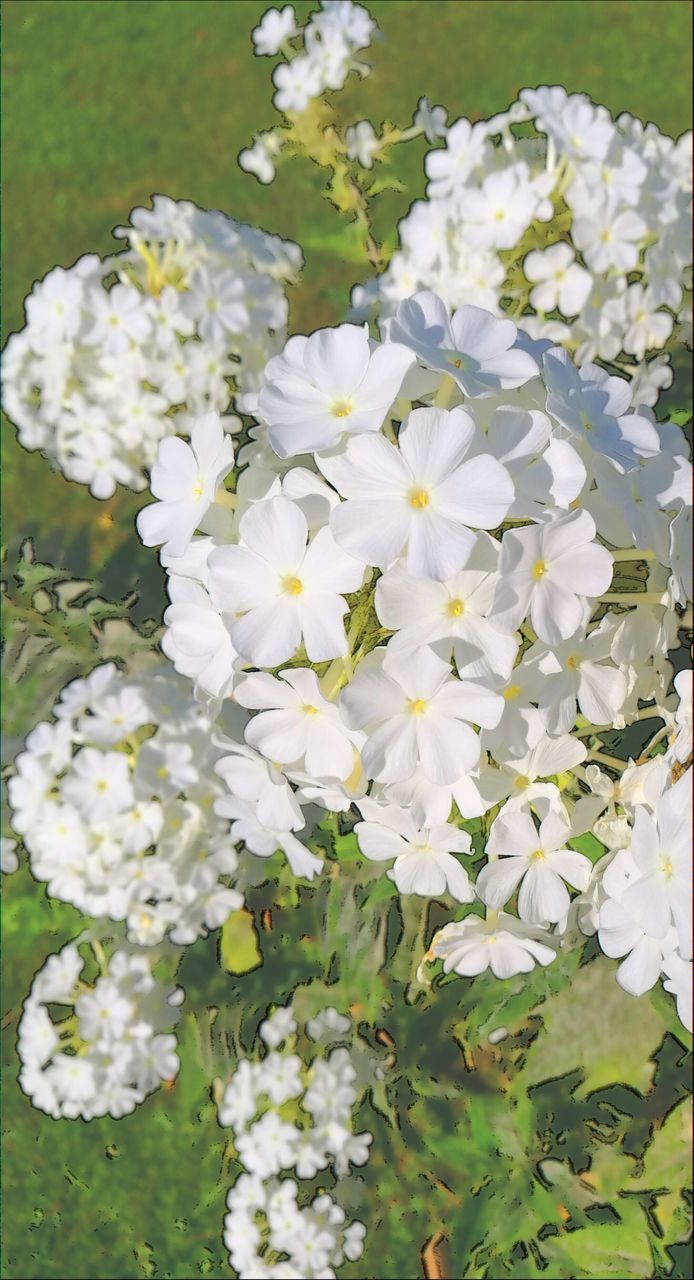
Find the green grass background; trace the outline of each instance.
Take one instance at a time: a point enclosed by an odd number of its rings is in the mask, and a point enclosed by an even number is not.
[[[339,319],[358,270],[321,250],[319,241],[337,224],[337,213],[320,197],[321,175],[309,165],[292,161],[268,189],[238,171],[235,157],[257,129],[272,126],[270,60],[253,58],[248,34],[267,6],[254,0],[6,0],[4,13],[4,224],[3,333],[21,327],[23,296],[54,264],[68,265],[84,252],[112,250],[111,229],[155,191],[214,207],[304,244],[307,268],[291,299],[292,327],[306,331]],[[17,1014],[35,968],[79,927],[79,916],[68,907],[50,906],[25,870],[5,884],[5,1162],[3,1274],[11,1277],[226,1275],[219,1235],[223,1201],[222,1146],[192,1045],[185,1048],[185,1069],[173,1095],[159,1094],[125,1122],[55,1123],[32,1110],[14,1084],[14,1040]],[[340,99],[344,119],[409,121],[422,93],[449,108],[450,118],[487,116],[504,108],[525,84],[556,83],[587,92],[616,113],[626,109],[675,136],[691,124],[690,5],[683,0],[414,0],[376,0],[369,6],[384,35],[369,54],[375,73],[363,83],[352,79]],[[113,595],[140,584],[142,614],[159,615],[164,599],[155,557],[138,546],[131,521],[143,498],[121,493],[105,505],[50,471],[43,459],[20,450],[8,423],[3,424],[4,540],[33,536],[38,555],[80,575],[99,576]],[[534,1084],[589,1063],[587,1090],[626,1081],[634,1096],[634,1122],[645,1143],[656,1089],[670,1106],[681,1085],[681,1055],[660,1014],[618,996],[609,970],[609,997],[598,991],[604,1027],[614,1018],[620,1032],[609,1044],[591,1031],[589,1047],[571,1044],[571,1015],[558,1006],[535,1060]],[[439,1190],[380,1159],[366,1218],[386,1221],[366,1261],[344,1275],[420,1276],[419,1252]],[[449,1183],[462,1162],[482,1178],[495,1152],[490,1133],[502,1113],[490,1111],[485,1135],[471,1129],[473,1112],[459,1115],[455,1134],[441,1102],[431,1102],[418,1130],[431,1171],[446,1163],[446,1137],[453,1143]],[[576,1136],[587,1123],[586,1103],[572,1103],[566,1090],[528,1113],[525,1093],[510,1104],[525,1114],[531,1149],[543,1108]],[[635,1230],[626,1222],[604,1252],[557,1260],[557,1275],[604,1275]],[[398,218],[423,188],[423,145],[408,148],[406,194],[383,197],[383,220]],[[291,920],[278,946],[278,971],[287,987],[312,971],[295,959]],[[645,1249],[610,1275],[651,1275],[655,1265]],[[191,955],[190,1004],[210,945]],[[519,1254],[510,1275],[538,1274]],[[248,980],[223,997],[251,1000]],[[458,1219],[474,1223],[479,1202],[470,1200]],[[451,1048],[445,1070],[459,1077],[458,1049]],[[675,1246],[672,1274],[688,1274]],[[104,505],[115,519],[103,528]],[[615,1055],[615,1040],[629,1048]]]

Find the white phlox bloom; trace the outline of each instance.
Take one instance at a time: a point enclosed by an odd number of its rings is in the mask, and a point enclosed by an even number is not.
[[[634,403],[654,405],[662,388],[673,381],[668,355],[656,354],[687,332],[689,307],[681,308],[683,294],[689,298],[687,273],[691,259],[691,133],[674,143],[651,125],[646,128],[624,112],[617,120],[583,94],[568,94],[560,86],[525,89],[507,111],[474,124],[464,118],[438,129],[425,114],[417,119],[435,146],[424,159],[428,185],[425,199],[415,200],[398,226],[399,244],[384,272],[352,290],[353,309],[387,324],[401,308],[410,309],[412,295],[438,294],[451,312],[472,303],[499,317],[510,312],[519,328],[533,337],[570,343],[579,362],[623,360],[635,394]],[[440,345],[455,346],[447,332]],[[512,127],[524,124],[522,137]]]
[[[586,511],[577,510],[543,524],[505,531],[503,536],[499,570],[499,577],[490,619],[501,629],[513,632],[527,616],[539,638],[550,644],[565,640],[577,630],[583,621],[586,598],[597,597],[607,590],[612,579],[613,561],[610,552],[595,541],[595,524]]]
[[[326,776],[346,780],[355,770],[355,745],[361,737],[345,727],[337,706],[322,695],[315,672],[304,669],[290,669],[280,672],[280,680],[263,673],[243,676],[235,692],[235,698],[242,706],[261,712],[252,718],[245,730],[246,741],[270,760],[286,765],[303,761],[307,772],[314,779]]]
[[[233,389],[241,409],[257,391],[260,371],[284,340],[288,308],[283,282],[293,278],[302,261],[299,247],[215,212],[204,211],[189,202],[154,195],[152,209],[134,209],[130,226],[114,233],[127,242],[121,251],[104,259],[88,254],[66,271],[58,267],[34,287],[26,303],[26,327],[10,338],[3,359],[3,404],[25,449],[40,449],[67,478],[88,485],[95,498],[108,499],[120,483],[141,491],[164,437],[189,435],[195,421],[210,412],[221,416],[228,431],[241,425],[229,412]],[[159,470],[167,503],[195,495],[197,472],[187,487],[185,469],[163,481],[177,459],[167,452]],[[153,513],[146,520],[147,535],[157,539]]]
[[[450,376],[466,396],[473,397],[489,395],[498,390],[521,386],[539,373],[533,357],[515,345],[518,334],[516,327],[510,320],[497,319],[478,307],[467,305],[457,310],[451,318],[441,298],[427,290],[401,302],[388,328],[389,340],[411,348],[426,367]]]
[[[70,944],[49,958],[34,978],[18,1027],[18,1053],[22,1065],[18,1082],[34,1106],[53,1117],[90,1119],[108,1114],[117,1119],[129,1113],[162,1083],[176,1077],[179,1067],[176,1036],[169,1031],[179,1017],[175,1008],[183,994],[178,988],[160,986],[152,976],[149,960],[145,955],[120,950],[112,953],[107,968],[90,988],[80,978],[85,963],[76,945]],[[75,1016],[54,1022],[47,1006],[61,1005]]]
[[[481,684],[453,679],[449,665],[428,648],[421,648],[411,655],[391,658],[378,669],[359,672],[343,692],[340,701],[344,718],[349,727],[364,730],[368,736],[361,753],[366,776],[385,782],[400,781],[411,777],[418,765],[432,782],[442,785],[455,782],[463,769],[473,769],[479,760],[480,745],[471,724],[493,727],[499,721],[503,708],[503,700]]]
[[[569,733],[574,727],[577,705],[584,716],[595,725],[612,725],[623,706],[627,691],[626,674],[610,659],[613,637],[608,628],[602,625],[586,636],[583,628],[561,642],[547,646],[538,642],[527,651],[524,664],[525,676],[530,695],[537,704],[550,734]]]
[[[331,1166],[338,1180],[336,1194],[345,1187],[351,1167],[367,1163],[372,1134],[353,1132],[353,1109],[360,1093],[375,1077],[353,1032],[351,1020],[332,1007],[321,1010],[305,1024],[305,1033],[316,1044],[307,1059],[293,1051],[299,1026],[290,1005],[276,1010],[260,1027],[254,1062],[242,1058],[222,1094],[218,1111],[219,1124],[233,1128],[233,1142],[242,1171],[228,1193],[223,1235],[232,1266],[243,1276],[316,1277],[332,1275],[345,1258],[355,1261],[362,1252],[366,1228],[358,1221],[346,1224],[346,1215],[337,1198],[304,1190],[302,1183]],[[292,1099],[294,1120],[283,1118],[279,1108]],[[339,1039],[347,1043],[327,1053],[328,1046]],[[268,1252],[281,1261],[266,1262]]]
[[[22,836],[34,877],[47,883],[51,894],[78,907],[91,917],[125,921],[129,940],[142,947],[159,943],[165,935],[182,946],[220,926],[244,902],[241,893],[229,883],[237,867],[224,822],[214,816],[213,803],[224,791],[213,769],[222,752],[211,742],[211,725],[205,713],[190,697],[189,686],[168,672],[150,670],[146,680],[129,680],[110,663],[65,688],[56,710],[58,721],[37,726],[27,738],[8,785],[11,820]]]
[[[651,989],[659,979],[664,961],[677,947],[676,931],[670,925],[663,930],[659,921],[644,924],[644,918],[625,897],[626,890],[639,881],[639,871],[629,850],[625,848],[619,851],[602,878],[602,888],[606,898],[600,907],[598,919],[598,939],[605,954],[612,958],[626,957],[617,968],[616,977],[618,984],[631,995],[638,996]]]
[[[489,969],[496,978],[504,979],[532,971],[536,962],[546,966],[555,959],[556,952],[550,935],[521,923],[517,918],[501,912],[493,912],[484,920],[473,914],[462,921],[449,923],[434,937],[431,949],[433,958],[442,959],[445,973],[454,971],[464,977],[474,977]]]
[[[251,33],[254,49],[257,55],[273,56],[277,54],[284,43],[292,39],[297,34],[296,18],[295,11],[291,5],[286,5],[281,10],[272,8],[265,12],[259,25]]]
[[[471,852],[471,837],[449,824],[441,824],[430,829],[418,829],[409,811],[393,805],[382,806],[371,800],[362,800],[358,806],[364,820],[356,824],[355,833],[362,853],[371,860],[380,861],[395,859],[393,866],[387,873],[401,893],[412,893],[427,897],[436,897],[447,891],[459,902],[472,902],[475,896],[466,871],[454,854]]]
[[[498,576],[499,545],[488,534],[478,533],[464,569],[444,582],[410,575],[400,563],[381,576],[376,586],[375,607],[379,620],[386,629],[396,632],[388,647],[389,653],[409,653],[426,644],[445,659],[454,654],[457,670],[461,678],[479,678],[491,671],[502,676],[510,676],[519,645],[513,637],[496,629],[487,616],[491,608]]]
[[[276,497],[250,506],[240,522],[241,543],[236,546],[220,546],[209,555],[209,594],[221,611],[237,615],[230,625],[231,640],[237,651],[255,665],[276,666],[294,656],[302,640],[310,662],[320,662],[346,654],[347,642],[342,618],[349,608],[341,592],[354,592],[362,585],[363,565],[336,545],[328,529],[320,529],[307,546],[308,525],[300,508],[284,497]]]
[[[413,410],[399,434],[397,448],[379,435],[350,440],[343,454],[321,460],[321,470],[346,501],[333,508],[329,526],[340,546],[364,563],[385,569],[401,555],[411,576],[445,580],[463,568],[476,543],[472,528],[494,528],[503,521],[513,499],[513,485],[504,467],[488,454],[466,458],[475,430],[474,422],[463,409],[439,410],[433,409]]]
[[[322,329],[308,337],[296,335],[288,341],[282,353],[270,361],[266,368],[264,385],[258,400],[258,414],[267,425],[269,443],[281,459],[312,451],[331,449],[343,436],[378,431],[398,394],[407,370],[414,362],[413,353],[397,343],[377,344],[370,340],[367,326],[341,325],[332,330]]]
[[[192,427],[190,445],[177,437],[168,437],[161,442],[151,477],[151,490],[159,502],[142,509],[137,518],[137,529],[145,546],[164,544],[163,550],[171,556],[182,555],[186,550],[196,529],[200,529],[219,487],[233,465],[233,444],[225,434],[218,414],[210,413],[198,419]]]
[[[492,825],[486,849],[493,858],[482,870],[477,879],[477,891],[487,905],[494,910],[501,908],[518,889],[518,911],[521,919],[532,924],[557,923],[566,916],[570,900],[564,881],[581,891],[587,887],[591,865],[588,858],[565,845],[571,834],[571,828],[565,813],[551,811],[540,824],[539,831],[529,811],[510,810],[506,805]]]

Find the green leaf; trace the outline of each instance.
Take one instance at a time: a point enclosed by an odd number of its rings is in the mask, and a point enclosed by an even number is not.
[[[582,835],[567,842],[570,848],[581,853],[590,858],[593,863],[597,861],[605,852],[605,846],[593,835],[589,831]]]
[[[237,911],[230,914],[220,932],[219,941],[219,962],[222,969],[228,973],[238,975],[249,973],[264,964],[253,914],[244,907]]]
[[[581,1096],[619,1081],[645,1094],[652,1082],[655,1067],[652,1058],[667,1029],[666,1024],[648,1001],[630,996],[615,981],[616,962],[600,957],[578,970],[571,982],[543,1005],[542,1014],[546,1032],[530,1046],[524,1076],[528,1086],[570,1071],[579,1063],[586,1078],[578,1091]]]
[[[691,1211],[684,1197],[690,1185],[691,1177],[692,1119],[690,1099],[683,1099],[669,1114],[647,1149],[641,1175],[632,1181],[636,1190],[646,1189],[656,1195],[655,1215],[663,1233],[665,1244],[676,1243],[686,1239],[691,1228]]]
[[[615,1277],[621,1280],[653,1276],[653,1259],[645,1215],[637,1203],[619,1201],[619,1215],[622,1221],[588,1225],[579,1229],[549,1237],[542,1242],[542,1251],[549,1262],[549,1274],[556,1280],[581,1280],[585,1277]]]

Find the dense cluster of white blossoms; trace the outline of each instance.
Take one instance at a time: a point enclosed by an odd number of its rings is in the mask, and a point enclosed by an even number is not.
[[[374,1068],[354,1039],[351,1019],[329,1006],[307,1023],[301,1035],[291,1006],[280,1006],[260,1025],[256,1059],[241,1058],[219,1101],[219,1124],[233,1128],[235,1150],[242,1170],[228,1194],[223,1236],[231,1264],[241,1280],[330,1280],[345,1258],[353,1262],[361,1255],[366,1231],[361,1221],[345,1222],[345,1210],[322,1188],[315,1190],[316,1175],[328,1176],[331,1169],[339,1186],[353,1166],[363,1166],[368,1162],[371,1132],[354,1133],[353,1110],[361,1092],[374,1078]],[[315,1183],[308,1199],[298,1184],[304,1179]]]
[[[85,964],[77,941],[50,957],[35,976],[18,1028],[18,1053],[22,1065],[18,1081],[34,1106],[54,1117],[90,1119],[108,1114],[118,1118],[129,1113],[162,1083],[176,1077],[179,1067],[176,1037],[169,1030],[176,1021],[184,993],[180,988],[164,987],[152,974],[149,957],[145,953],[116,949],[108,962],[99,943],[94,944],[102,971],[92,984],[81,977]],[[66,1011],[57,1022],[53,1013],[55,1005]]]
[[[687,338],[691,335],[691,133],[676,142],[624,112],[616,120],[584,94],[569,94],[560,86],[524,89],[508,111],[473,124],[463,117],[448,127],[439,120],[428,136],[445,135],[444,145],[430,152],[424,161],[428,182],[426,198],[415,201],[399,226],[399,246],[383,275],[353,290],[355,313],[390,316],[401,301],[421,289],[433,289],[452,310],[466,303],[483,307],[496,315],[507,312],[532,338],[547,337],[575,353],[578,363],[621,360],[634,381],[637,400],[652,405],[673,377],[665,356],[657,356],[677,326],[677,336]],[[368,164],[380,145],[375,138]],[[363,120],[356,128],[374,130]]]
[[[568,924],[572,891],[600,899],[589,858],[568,846],[612,803],[622,848],[640,842],[673,806],[686,823],[687,788],[670,786],[688,754],[640,766],[661,771],[642,818],[597,762],[605,758],[583,739],[646,718],[661,718],[680,744],[686,732],[691,687],[673,685],[668,653],[677,645],[678,605],[691,599],[691,467],[682,430],[631,404],[629,383],[590,363],[578,370],[564,350],[526,337],[512,322],[470,305],[450,314],[441,298],[426,290],[400,304],[381,343],[349,323],[294,338],[267,364],[248,441],[239,451],[229,490],[219,482],[233,461],[221,424],[210,414],[194,425],[191,444],[164,442],[152,476],[157,503],[143,509],[137,523],[147,545],[162,544],[172,603],[165,616],[167,653],[206,700],[231,698],[253,713],[234,752],[217,766],[231,792],[216,807],[233,820],[232,834],[260,855],[282,849],[296,874],[313,876],[321,862],[304,844],[308,807],[361,814],[355,831],[364,856],[387,862],[398,891],[485,904],[486,921],[473,913],[445,937],[463,940],[447,966],[471,973],[487,966],[505,977],[551,959]],[[652,874],[668,877],[678,955],[688,964],[692,950],[681,924],[689,893],[671,852]],[[645,592],[609,591],[616,561],[647,565]],[[472,846],[466,820],[493,819],[480,875],[470,874]],[[643,880],[651,863],[634,848]],[[496,915],[512,900],[518,915]]]
[[[220,925],[244,903],[241,893],[228,885],[239,863],[225,821],[214,814],[214,803],[224,792],[214,768],[222,753],[213,741],[210,721],[191,697],[189,684],[169,669],[152,670],[138,678],[127,678],[110,662],[65,687],[55,708],[55,719],[38,724],[28,736],[8,785],[11,821],[27,850],[30,868],[37,880],[46,882],[51,896],[74,905],[90,917],[125,922],[129,942],[143,947],[158,944],[166,934],[173,943],[188,944]]]
[[[3,408],[17,428],[20,443],[29,450],[40,449],[68,479],[87,484],[95,498],[109,498],[119,483],[141,490],[162,437],[189,434],[191,421],[209,408],[224,416],[226,430],[237,430],[241,422],[230,411],[234,391],[236,406],[243,410],[246,396],[252,397],[267,359],[284,344],[287,302],[283,281],[292,279],[302,262],[298,246],[217,212],[204,211],[191,203],[154,195],[152,209],[134,209],[130,225],[114,232],[127,243],[123,251],[103,259],[91,253],[66,270],[56,266],[26,298],[26,327],[9,339],[3,359]]]
[[[276,65],[272,75],[274,89],[273,104],[278,111],[291,117],[304,111],[327,91],[340,90],[352,69],[363,76],[369,73],[370,67],[354,56],[369,46],[376,24],[364,7],[349,0],[320,0],[320,8],[312,12],[303,28],[298,27],[294,8],[289,4],[280,9],[269,8],[251,35],[256,55],[273,56],[281,54],[285,60]],[[251,146],[239,154],[239,166],[264,183],[271,183],[275,176],[275,160],[282,147],[281,131],[273,129],[257,133]]]

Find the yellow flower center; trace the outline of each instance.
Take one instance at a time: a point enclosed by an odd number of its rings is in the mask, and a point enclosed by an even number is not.
[[[412,508],[419,510],[425,509],[429,503],[429,495],[427,491],[423,489],[413,489],[409,495],[409,501]]]
[[[673,877],[674,871],[671,859],[666,857],[661,861],[660,870],[667,880]]]
[[[521,686],[518,684],[510,684],[502,695],[505,701],[513,701],[518,697],[521,691]]]
[[[464,611],[464,602],[459,599],[452,599],[447,606],[447,613],[452,617],[458,617],[462,615]]]
[[[533,567],[532,572],[532,577],[538,582],[545,574],[547,570],[547,566],[545,560],[538,560]]]
[[[162,766],[157,769],[156,774],[160,779],[164,779],[169,776],[169,772],[167,768]]]
[[[579,663],[577,656],[572,654],[567,658],[566,663],[566,667],[571,670],[577,670]]]
[[[519,775],[516,779],[514,784],[515,788],[519,790],[523,790],[527,788],[530,784],[530,778],[525,775]]]
[[[418,715],[423,714],[426,709],[427,703],[425,699],[410,699],[408,705],[409,711],[413,714]]]
[[[202,496],[204,489],[204,482],[202,477],[198,476],[196,483],[192,491],[192,496],[195,498],[199,498]]]
[[[537,849],[531,856],[530,861],[535,862],[541,862],[545,860],[545,856],[543,851],[541,849]]]
[[[107,792],[109,783],[105,780],[99,780],[96,785],[96,790],[102,793]]]
[[[283,588],[286,594],[296,597],[302,593],[303,587],[301,580],[293,576],[288,576],[283,579]]]
[[[311,716],[318,714],[318,709],[314,705],[310,704],[304,704],[302,708],[303,712],[308,715]]]
[[[347,417],[352,411],[353,406],[351,401],[347,400],[339,400],[334,403],[331,410],[334,417],[341,418]]]

